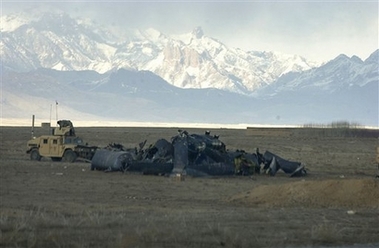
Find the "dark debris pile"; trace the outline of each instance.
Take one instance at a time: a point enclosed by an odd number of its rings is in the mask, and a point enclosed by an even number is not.
[[[207,176],[238,175],[247,176],[255,174],[264,173],[273,176],[280,170],[292,177],[305,175],[306,171],[303,165],[299,162],[294,162],[286,160],[268,151],[261,154],[258,149],[253,153],[249,153],[242,150],[230,151],[226,149],[226,145],[216,135],[212,136],[208,130],[205,134],[189,134],[187,131],[179,130],[177,135],[171,138],[171,142],[165,139],[160,139],[146,148],[146,140],[140,143],[138,147],[132,148],[127,148],[120,144],[113,143],[104,148],[97,150],[91,162],[91,170],[114,171],[135,171],[147,174],[177,174],[195,176]]]

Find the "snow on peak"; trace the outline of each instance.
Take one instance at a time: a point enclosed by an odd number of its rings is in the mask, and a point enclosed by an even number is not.
[[[175,40],[180,41],[187,45],[191,43],[195,39],[200,39],[204,37],[204,33],[201,27],[199,26],[191,30],[193,31],[189,33],[179,34],[173,34],[169,36],[171,39]]]
[[[283,74],[293,71],[303,71],[315,67],[305,59],[296,55],[288,55],[275,52],[247,52],[240,49],[230,48],[214,38],[205,36],[201,27],[195,27],[192,31],[185,34],[167,36],[152,28],[145,30],[129,30],[124,27],[120,27],[116,30],[86,19],[74,19],[63,13],[50,13],[40,14],[38,19],[20,21],[15,23],[27,23],[35,31],[31,33],[24,30],[19,35],[23,37],[18,45],[21,50],[2,53],[11,55],[6,59],[11,62],[13,58],[23,58],[23,54],[15,54],[19,51],[39,51],[32,54],[39,54],[32,58],[27,58],[22,61],[23,68],[34,69],[41,66],[63,70],[95,70],[101,73],[116,68],[132,68],[140,70],[149,70],[155,73],[173,85],[188,88],[198,88],[211,87],[241,92],[253,91],[263,85],[270,84]],[[3,47],[13,47],[10,43]]]
[[[154,42],[158,42],[161,39],[166,37],[160,32],[159,31],[152,28],[148,28],[150,29],[143,30],[139,30],[137,31],[137,35],[138,35],[140,39],[146,39]]]
[[[10,15],[6,16],[1,16],[0,21],[1,22],[0,29],[1,32],[10,32],[14,31],[23,25],[27,24],[29,21],[29,20],[23,17],[14,15]]]
[[[47,7],[43,7],[43,5],[38,6],[40,7],[33,7],[28,9],[28,10],[7,15],[1,15],[0,20],[1,24],[0,27],[0,31],[3,32],[10,32],[14,31],[20,27],[33,21],[39,21],[43,16],[50,15],[63,15],[64,12],[62,10],[55,8]]]
[[[197,39],[199,39],[203,37],[204,35],[204,33],[201,27],[199,26],[195,28],[192,32],[192,36]]]

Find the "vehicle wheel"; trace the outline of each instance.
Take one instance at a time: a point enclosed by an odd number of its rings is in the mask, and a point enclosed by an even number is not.
[[[75,161],[77,157],[76,153],[74,151],[70,150],[67,150],[64,152],[63,159],[65,162],[69,162],[71,163]]]
[[[52,161],[58,162],[56,161],[60,161],[63,159],[60,157],[51,157]]]
[[[30,156],[31,160],[40,161],[41,159],[41,157],[38,150],[36,149],[35,149],[30,152]]]

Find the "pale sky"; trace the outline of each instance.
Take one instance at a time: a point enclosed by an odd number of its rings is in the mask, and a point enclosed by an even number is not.
[[[78,1],[32,1],[2,0],[1,5],[2,15],[17,12],[25,8],[46,8],[50,6],[55,6],[67,12],[74,17],[79,16],[91,17],[100,22],[123,27],[144,29],[153,28],[167,35],[188,33],[198,26],[202,27],[205,35],[219,40],[228,46],[245,50],[264,51],[275,51],[284,53],[300,55],[308,59],[321,62],[330,60],[341,54],[345,54],[349,56],[356,55],[364,60],[379,47],[378,41],[379,31],[379,12],[378,1],[219,1],[186,1],[182,0],[172,1],[122,1],[93,1],[84,0]]]

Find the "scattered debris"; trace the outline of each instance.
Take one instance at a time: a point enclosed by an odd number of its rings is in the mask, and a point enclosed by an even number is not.
[[[197,176],[209,176],[236,175],[249,176],[262,171],[272,176],[281,170],[292,177],[305,175],[306,171],[303,165],[299,162],[294,162],[286,160],[268,151],[262,155],[257,148],[256,153],[248,153],[242,150],[228,151],[225,144],[216,135],[212,136],[208,130],[204,135],[194,134],[190,134],[186,131],[178,130],[178,134],[171,138],[171,142],[164,139],[160,139],[145,149],[146,141],[140,143],[138,148],[129,149],[120,144],[113,143],[104,148],[96,150],[91,162],[91,170],[114,171],[136,171],[145,174],[170,175],[184,181],[184,175]]]

